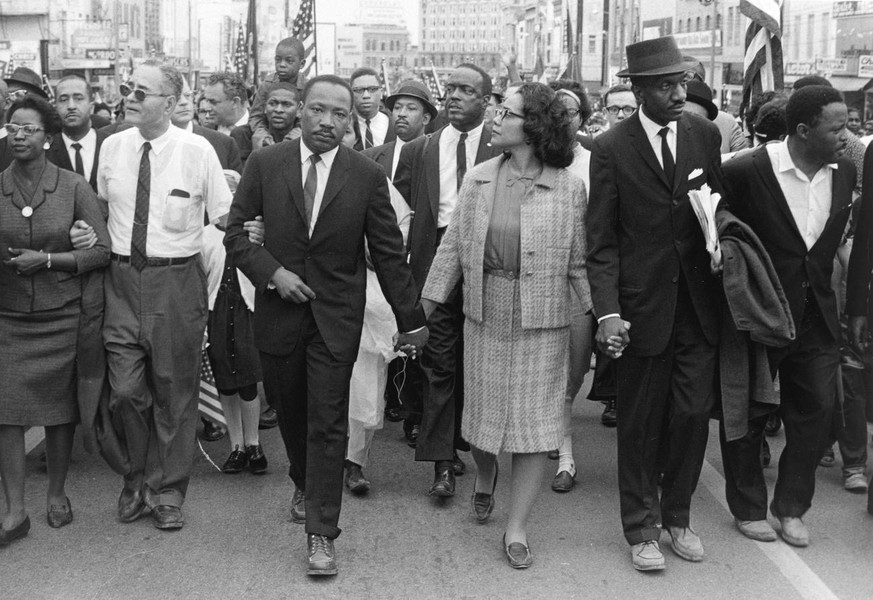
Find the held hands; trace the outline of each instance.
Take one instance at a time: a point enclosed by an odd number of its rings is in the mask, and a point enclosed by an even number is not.
[[[852,346],[864,355],[871,345],[871,334],[868,328],[868,321],[867,317],[861,316],[849,317],[849,340]]]
[[[404,353],[414,360],[420,356],[429,336],[429,332],[426,326],[414,332],[402,333],[395,333],[394,338],[394,350]]]
[[[263,216],[255,216],[255,220],[243,222],[243,228],[248,234],[250,242],[255,245],[263,245],[265,238],[265,227],[263,221]]]
[[[91,249],[97,242],[97,237],[94,229],[83,220],[76,220],[70,230],[70,238],[71,244],[75,250]]]
[[[292,272],[280,266],[272,276],[271,282],[275,287],[281,298],[286,301],[300,304],[316,298],[314,291],[305,284],[299,276]]]
[[[15,269],[19,275],[28,276],[33,274],[46,266],[48,261],[48,257],[45,253],[23,248],[8,248],[9,253],[13,255],[11,259],[4,261],[4,265]]]
[[[610,317],[600,322],[595,338],[598,348],[609,357],[615,359],[619,358],[630,341],[628,330],[630,329],[630,322],[625,321],[619,317]]]

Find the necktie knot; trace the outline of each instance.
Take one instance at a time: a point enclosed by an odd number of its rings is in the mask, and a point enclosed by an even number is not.
[[[459,142],[461,143],[465,143],[468,136],[468,133],[464,132],[460,134],[460,138]]]
[[[151,147],[150,142],[146,141],[143,145],[143,153],[146,154],[151,150]]]
[[[670,130],[669,127],[663,127],[663,128],[659,130],[658,135],[659,135],[666,140],[668,134]]]
[[[77,142],[72,144],[71,143],[71,147],[77,151],[79,151],[82,149],[82,145]]]
[[[321,161],[320,155],[318,154],[312,154],[310,157],[310,161],[312,166],[314,166],[319,162]]]

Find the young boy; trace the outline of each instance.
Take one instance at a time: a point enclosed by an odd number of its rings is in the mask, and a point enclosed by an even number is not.
[[[304,59],[305,50],[302,42],[296,38],[290,37],[282,40],[277,44],[275,55],[275,62],[276,72],[266,77],[264,81],[258,87],[250,111],[249,125],[252,131],[252,148],[257,148],[275,143],[269,132],[264,107],[269,93],[275,84],[281,81],[296,85],[298,90],[302,90],[305,84],[305,78],[299,71]]]

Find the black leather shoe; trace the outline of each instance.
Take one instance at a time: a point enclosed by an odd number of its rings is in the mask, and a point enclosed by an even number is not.
[[[408,421],[404,421],[404,433],[409,447],[414,448],[417,446],[417,441],[419,437],[420,433],[420,425],[416,424],[409,424]]]
[[[504,550],[509,562],[510,566],[515,569],[522,569],[530,567],[533,561],[529,546],[518,542],[514,542],[506,546],[504,534],[503,540]]]
[[[172,530],[181,529],[184,524],[184,518],[180,507],[167,505],[159,505],[154,507],[152,514],[155,528],[164,530]]]
[[[495,462],[495,472],[492,485],[492,489],[490,493],[483,493],[475,491],[478,480],[478,473],[474,488],[474,492],[471,498],[471,502],[474,515],[480,524],[486,523],[492,512],[495,505],[494,494],[499,473],[497,464]]]
[[[456,450],[453,454],[452,464],[455,476],[463,476],[466,472],[466,465],[462,459],[461,459],[458,454]]]
[[[245,452],[240,449],[239,446],[235,446],[233,451],[232,451],[222,467],[222,472],[226,474],[233,474],[240,473],[246,466],[248,462],[248,458]]]
[[[209,420],[205,419],[201,419],[203,423],[203,428],[200,436],[204,441],[213,442],[222,439],[227,432]]]
[[[452,497],[455,493],[455,475],[453,467],[450,462],[447,466],[441,466],[436,468],[434,481],[432,486],[428,494],[439,497]]]
[[[557,460],[559,457],[559,450],[555,449],[556,450],[552,450],[548,451],[547,456],[549,460]]]
[[[253,474],[260,475],[265,473],[267,469],[268,463],[260,443],[259,444],[246,446],[246,452],[248,459],[248,463],[249,469]]]
[[[765,434],[769,436],[775,436],[781,428],[782,424],[781,419],[778,414],[770,414],[765,425],[764,430]]]
[[[327,576],[336,575],[338,571],[335,558],[335,554],[334,541],[322,535],[314,534],[308,534],[307,538],[308,546],[308,562],[307,575],[314,576]]]
[[[31,523],[28,515],[22,522],[11,530],[7,530],[0,528],[0,547],[9,545],[13,541],[26,537],[30,529]]]
[[[140,491],[133,492],[126,488],[124,488],[121,493],[117,505],[118,507],[117,512],[119,520],[125,523],[133,522],[141,517],[147,508],[142,495]]]
[[[568,470],[562,470],[554,476],[551,486],[552,490],[556,492],[562,493],[571,491],[575,484],[575,475],[572,475]]]
[[[306,520],[305,503],[305,495],[303,491],[295,487],[295,488],[292,498],[290,515],[291,517],[291,521],[298,524],[304,524]]]
[[[268,408],[260,415],[259,422],[259,430],[271,429],[278,425],[278,416],[273,408]]]
[[[604,409],[601,416],[601,424],[607,427],[616,427],[617,422],[616,411],[616,402],[614,398],[605,402]]]
[[[73,520],[73,515],[69,498],[67,497],[64,505],[51,505],[47,514],[47,522],[51,528],[60,528],[72,522]]]
[[[345,473],[344,482],[346,486],[352,493],[360,495],[367,493],[371,487],[371,483],[364,477],[361,466],[351,461],[345,461]]]
[[[386,421],[387,420],[390,422],[398,422],[403,420],[400,409],[399,407],[389,407],[387,405],[384,411]]]

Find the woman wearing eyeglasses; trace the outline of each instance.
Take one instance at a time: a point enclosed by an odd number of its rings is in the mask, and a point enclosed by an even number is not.
[[[526,568],[533,562],[527,535],[527,521],[541,483],[548,451],[559,447],[563,436],[564,398],[567,384],[571,289],[580,297],[584,313],[591,305],[585,270],[584,214],[586,201],[584,182],[566,169],[573,160],[573,136],[566,107],[553,91],[539,83],[527,83],[518,87],[495,112],[491,143],[505,153],[468,171],[461,187],[457,209],[433,263],[422,294],[422,303],[428,315],[463,278],[465,325],[464,371],[465,375],[465,405],[462,428],[471,445],[478,472],[471,501],[476,519],[485,524],[495,505],[494,492],[498,481],[497,456],[502,451],[512,455],[512,474],[509,486],[509,518],[502,543],[511,567]]]
[[[78,275],[106,265],[109,259],[108,232],[96,196],[86,180],[73,172],[59,169],[46,160],[45,153],[53,136],[61,134],[62,120],[48,102],[31,94],[9,106],[6,129],[14,161],[0,176],[0,330],[0,450],[0,474],[7,507],[0,523],[0,547],[27,535],[31,523],[24,504],[25,478],[25,428],[45,426],[48,481],[46,516],[49,526],[57,528],[72,522],[73,513],[64,488],[78,413],[76,398],[76,352],[79,331],[81,287]],[[98,239],[91,249],[72,250],[68,233],[76,219],[92,224]]]

